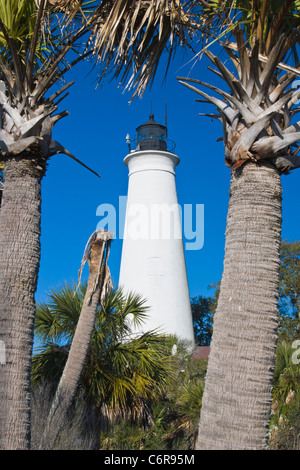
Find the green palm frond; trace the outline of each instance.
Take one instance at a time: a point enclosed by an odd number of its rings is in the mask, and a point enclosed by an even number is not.
[[[16,67],[19,67],[19,73],[24,74],[30,50],[35,33],[36,24],[38,19],[38,9],[34,0],[0,0],[0,36],[1,58],[3,64],[10,67],[17,73]],[[57,42],[59,36],[59,32],[55,33],[56,28],[52,28],[51,39],[47,34],[47,41],[45,34],[40,33],[36,39],[35,50],[35,54],[33,64],[36,70],[41,62],[47,57],[51,43]]]
[[[37,8],[33,0],[1,0],[0,5],[0,16],[2,24],[5,26],[8,36],[19,43],[19,47],[24,49],[23,43],[28,45],[33,35],[35,22],[37,13]],[[8,48],[7,38],[2,29],[0,33],[0,43],[2,47]]]
[[[114,343],[110,341],[101,351],[99,345],[95,354],[95,344],[93,341],[90,352],[89,360],[92,367],[87,378],[92,376],[93,380],[89,378],[89,395],[96,397],[102,387],[101,395],[105,403],[120,407],[124,407],[126,403],[132,401],[132,395],[145,399],[153,398],[162,392],[163,388],[171,381],[173,369],[173,359],[169,354],[169,349],[166,345],[165,338],[152,332],[148,333],[130,341]],[[119,386],[120,390],[116,391]],[[91,362],[91,355],[93,359]]]
[[[94,332],[96,336],[94,338],[95,342],[104,341],[104,338],[110,337],[110,341],[117,342],[121,340],[131,333],[130,322],[132,321],[134,325],[142,323],[146,315],[148,308],[145,304],[145,300],[138,295],[137,294],[129,293],[125,296],[120,288],[111,291],[106,298],[105,302],[102,306],[96,318],[95,325],[96,327]],[[114,314],[117,308],[117,315]],[[107,334],[109,330],[109,335]]]
[[[37,310],[35,326],[35,334],[40,341],[44,341],[50,339],[58,342],[63,336],[64,339],[68,338],[69,340],[73,337],[80,313],[86,288],[86,284],[82,283],[76,291],[74,286],[66,285],[58,289],[52,289],[49,294],[49,298],[48,302],[40,303],[37,304]]]
[[[53,341],[45,341],[41,346],[37,348],[37,352],[33,355],[32,364],[32,380],[33,386],[44,381],[57,386],[65,365],[67,359],[69,348],[68,346],[61,346]]]
[[[204,388],[204,381],[200,381],[194,379],[182,387],[182,393],[178,401],[181,411],[188,419],[192,421],[197,420],[197,415],[202,406],[202,399]]]
[[[131,337],[131,323],[127,317],[133,318],[137,321],[142,322],[147,310],[144,300],[137,294],[124,295],[121,289],[114,289],[107,296],[104,302],[98,309],[87,358],[80,381],[80,387],[88,397],[100,406],[104,403],[108,406],[124,409],[137,400],[144,400],[152,398],[159,394],[172,379],[173,373],[173,358],[170,353],[170,345],[166,338],[155,331],[150,331],[139,337]],[[32,376],[34,385],[43,379],[52,382],[57,383],[63,370],[79,316],[85,293],[86,285],[82,285],[76,290],[75,286],[65,284],[62,288],[50,290],[47,302],[38,305],[37,309],[35,330],[39,345],[33,359]]]
[[[149,308],[147,304],[147,300],[142,298],[139,294],[132,293],[128,293],[122,303],[121,311],[124,318],[131,314],[132,318],[133,326],[137,326],[141,324],[144,320],[147,315],[147,312]]]
[[[270,52],[276,43],[279,36],[284,33],[287,39],[284,46],[285,52],[285,56],[290,50],[293,54],[295,63],[298,63],[297,57],[296,44],[299,44],[300,8],[300,4],[299,0],[225,0],[221,2],[217,0],[199,0],[199,4],[203,5],[203,15],[207,17],[209,22],[212,27],[206,31],[207,36],[217,40],[224,41],[225,36],[227,41],[234,40],[240,49],[244,48],[247,43],[250,48],[253,48],[257,40],[259,43],[259,50],[260,54],[268,56]]]

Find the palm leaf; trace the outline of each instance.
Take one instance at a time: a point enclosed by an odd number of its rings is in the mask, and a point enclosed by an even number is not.
[[[129,315],[142,322],[146,309],[145,302],[140,296],[133,294],[123,295],[122,289],[115,289],[110,292],[97,312],[96,319],[88,354],[80,382],[80,388],[85,391],[86,395],[101,406],[105,403],[109,408],[114,407],[120,410],[128,409],[129,404],[156,396],[171,381],[173,370],[173,358],[170,354],[170,346],[165,337],[160,335],[156,331],[152,331],[128,341],[131,335],[130,323],[126,321]],[[35,330],[39,345],[34,356],[32,378],[34,385],[43,379],[52,382],[58,382],[68,356],[68,352],[80,313],[86,286],[81,284],[79,288],[66,284],[62,287],[50,291],[47,302],[38,305],[37,310]]]
[[[199,94],[209,103],[214,105],[220,113],[212,116],[221,120],[223,125],[226,163],[230,166],[237,167],[247,160],[271,159],[274,164],[282,173],[300,166],[300,160],[294,147],[300,139],[299,128],[291,128],[291,120],[299,108],[298,104],[300,93],[289,86],[300,72],[299,66],[296,62],[292,63],[291,58],[297,61],[297,53],[293,52],[300,39],[300,2],[287,0],[283,1],[272,0],[267,3],[263,1],[226,1],[220,2],[199,0],[208,16],[217,17],[220,27],[218,34],[213,30],[207,32],[207,36],[218,42],[227,53],[235,71],[233,72],[220,61],[218,57],[208,50],[204,51],[217,70],[209,68],[224,80],[231,93],[197,79],[177,77],[180,83]],[[219,99],[202,91],[203,87],[215,92],[222,98]],[[191,82],[201,85],[200,89],[189,83]],[[205,116],[211,116],[208,112]],[[276,24],[276,35],[274,30]]]
[[[37,385],[38,383],[45,382],[50,383],[56,386],[64,369],[67,360],[69,347],[65,346],[60,346],[57,342],[49,341],[45,341],[43,345],[39,347],[33,357],[32,362],[32,384]]]
[[[111,7],[104,21],[97,24],[94,29],[95,48],[101,67],[100,79],[112,64],[113,69],[110,69],[115,77],[120,77],[122,83],[127,83],[127,89],[136,88],[134,94],[141,94],[154,75],[157,67],[158,62],[164,51],[169,50],[169,56],[172,56],[173,52],[180,43],[190,45],[190,38],[192,34],[194,21],[191,8],[188,7],[195,2],[190,1],[184,2],[180,1],[156,0],[146,2],[126,0],[117,0],[113,2],[109,2]],[[99,12],[104,9],[101,3]],[[169,41],[169,48],[166,47]]]

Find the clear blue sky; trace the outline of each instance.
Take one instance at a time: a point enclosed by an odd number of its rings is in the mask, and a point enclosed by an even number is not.
[[[118,88],[116,81],[105,81],[102,87],[95,90],[95,73],[88,75],[88,65],[80,65],[69,74],[69,79],[77,82],[70,89],[70,95],[60,105],[60,111],[66,109],[71,113],[54,127],[53,137],[65,146],[71,153],[102,175],[100,180],[64,154],[52,157],[42,185],[42,252],[37,295],[37,301],[44,300],[49,289],[76,280],[86,242],[100,219],[95,215],[99,204],[107,203],[118,207],[119,196],[127,195],[128,171],[123,161],[128,149],[125,140],[127,132],[133,139],[136,127],[148,120],[151,103],[155,119],[164,124],[166,102],[168,110],[168,137],[176,142],[176,153],[180,159],[176,175],[178,198],[180,204],[204,204],[204,246],[200,251],[186,251],[187,273],[191,298],[197,295],[212,295],[214,291],[207,288],[210,284],[218,282],[222,275],[230,173],[224,162],[223,142],[215,142],[222,134],[221,124],[204,117],[197,116],[199,112],[211,112],[214,108],[194,101],[199,96],[177,83],[176,75],[189,76],[216,84],[217,77],[206,69],[208,64],[205,58],[192,68],[189,58],[180,54],[171,65],[166,83],[162,83],[162,70],[157,76],[151,90],[147,90],[142,98],[136,99],[129,105],[130,93]],[[296,170],[288,176],[283,176],[283,238],[292,241],[300,238],[300,224],[298,198],[300,170]],[[122,240],[113,240],[109,262],[114,283],[118,282]]]

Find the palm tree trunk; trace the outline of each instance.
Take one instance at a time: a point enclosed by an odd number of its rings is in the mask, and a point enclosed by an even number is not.
[[[98,231],[90,243],[88,255],[89,263],[89,275],[86,293],[78,322],[66,364],[55,395],[49,414],[44,432],[39,445],[39,449],[53,449],[53,446],[63,426],[65,416],[67,412],[75,394],[85,362],[89,347],[97,310],[103,291],[106,287],[105,283],[109,283],[110,279],[106,278],[109,271],[107,265],[110,244],[113,234],[106,231]]]
[[[20,159],[16,157],[7,161],[5,165],[5,184],[0,215],[0,340],[5,349],[5,360],[0,366],[0,394],[1,398],[0,417],[0,449],[28,449],[30,445],[30,379],[35,309],[35,294],[37,283],[40,255],[41,180],[45,170],[37,159],[24,158]]]
[[[215,314],[211,347],[200,419],[197,449],[261,449],[265,448],[271,407],[272,383],[277,335],[276,331],[278,319],[277,307],[280,263],[279,252],[281,237],[281,184],[279,172],[270,164],[256,164],[251,162],[238,169],[232,170],[230,196],[227,223],[224,267],[217,310]]]

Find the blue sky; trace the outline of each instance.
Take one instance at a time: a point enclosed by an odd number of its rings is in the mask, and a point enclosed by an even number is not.
[[[71,113],[54,127],[53,138],[61,143],[73,154],[101,175],[99,179],[65,155],[52,156],[42,184],[42,232],[41,241],[42,251],[37,296],[37,301],[45,300],[49,289],[58,287],[65,282],[77,281],[78,272],[86,243],[99,221],[96,212],[98,206],[104,203],[111,204],[118,208],[119,196],[127,195],[128,171],[123,161],[128,149],[125,139],[127,133],[134,138],[136,127],[148,120],[152,103],[155,120],[164,124],[166,102],[168,111],[168,137],[175,141],[180,163],[176,171],[176,179],[179,204],[204,204],[204,244],[202,250],[185,252],[190,295],[213,295],[214,290],[207,287],[221,279],[223,266],[226,221],[230,179],[230,170],[225,166],[222,142],[215,141],[222,135],[221,124],[208,118],[198,116],[198,112],[212,112],[213,108],[194,101],[198,96],[178,83],[175,75],[189,76],[216,84],[217,77],[206,69],[208,64],[205,58],[192,67],[191,57],[179,54],[171,65],[166,83],[162,83],[163,69],[159,71],[152,87],[145,92],[142,98],[137,98],[129,105],[131,94],[118,87],[118,82],[106,80],[101,88],[95,89],[95,73],[88,74],[88,64],[82,64],[69,73],[68,79],[76,81],[70,89],[70,94],[60,105],[60,111],[66,109]],[[300,227],[298,198],[299,192],[299,169],[286,176],[282,176],[283,194],[283,239],[294,240],[299,239]],[[116,239],[112,245],[109,262],[114,284],[118,283],[122,244],[122,240]]]

